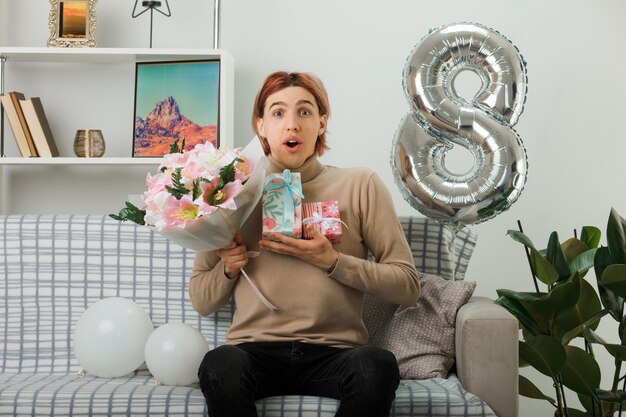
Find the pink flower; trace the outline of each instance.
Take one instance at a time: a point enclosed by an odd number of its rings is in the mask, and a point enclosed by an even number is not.
[[[237,208],[234,198],[236,196],[240,193],[243,188],[242,182],[239,180],[235,180],[227,184],[220,190],[224,196],[223,200],[218,206],[223,208],[227,208],[232,210],[236,210]]]
[[[174,153],[172,154],[167,154],[163,156],[163,161],[159,167],[159,171],[164,167],[173,170],[176,168],[183,167],[185,166],[189,157],[189,153]]]
[[[239,156],[239,158],[243,159],[243,162],[238,162],[240,163],[235,164],[235,178],[243,182],[251,175],[253,168],[252,163],[246,158]]]
[[[227,184],[219,191],[215,192],[215,189],[219,182],[219,177],[210,183],[201,182],[202,194],[200,198],[203,204],[210,206],[215,206],[235,210],[237,207],[234,198],[240,193],[243,188],[241,181],[235,180]]]
[[[164,190],[166,186],[172,186],[172,181],[171,176],[160,172],[152,176],[149,172],[146,179],[146,183],[148,190],[144,192],[143,197],[144,203],[146,199],[147,199]]]
[[[162,211],[163,217],[165,221],[165,226],[184,227],[187,223],[196,219],[199,211],[198,207],[192,200],[191,195],[185,195],[179,200],[178,200],[172,196],[168,199],[165,207]]]

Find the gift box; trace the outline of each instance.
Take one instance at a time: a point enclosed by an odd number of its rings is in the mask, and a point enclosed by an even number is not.
[[[270,232],[277,232],[295,238],[301,238],[302,234],[302,199],[303,197],[300,173],[292,172],[287,169],[282,173],[270,174],[266,176],[263,190],[262,201],[262,214],[263,234]]]
[[[333,244],[337,244],[341,242],[342,234],[342,226],[343,222],[340,219],[340,215],[338,201],[325,201],[321,202],[304,203],[302,208],[303,216],[303,225],[311,224]],[[304,228],[304,239],[310,239],[311,237],[306,226]]]

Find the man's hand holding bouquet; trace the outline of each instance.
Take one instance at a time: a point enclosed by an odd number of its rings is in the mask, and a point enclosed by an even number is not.
[[[245,149],[225,150],[217,149],[210,143],[197,144],[191,151],[183,152],[184,142],[180,149],[174,143],[170,154],[165,155],[155,175],[148,174],[146,181],[147,189],[140,197],[139,207],[129,201],[117,215],[111,214],[112,218],[122,221],[130,221],[150,227],[170,240],[186,248],[199,251],[215,250],[229,246],[261,198],[267,162],[256,136]],[[242,273],[262,302],[271,310],[277,310],[261,293],[243,269]],[[258,253],[248,252],[249,257],[258,256]]]

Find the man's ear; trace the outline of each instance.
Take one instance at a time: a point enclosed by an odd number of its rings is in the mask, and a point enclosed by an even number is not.
[[[261,118],[257,118],[256,124],[257,128],[257,130],[262,137],[266,137],[265,131],[264,130],[264,126],[263,119]]]
[[[324,115],[320,117],[320,127],[318,133],[318,135],[320,135],[324,133],[326,129],[327,117],[327,115]]]

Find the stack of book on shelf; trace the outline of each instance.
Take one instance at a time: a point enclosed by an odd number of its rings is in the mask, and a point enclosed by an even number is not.
[[[23,93],[16,92],[10,92],[0,97],[0,100],[8,119],[20,152],[23,157],[55,157],[59,155],[55,142],[42,105],[41,99],[37,97],[26,99]]]

